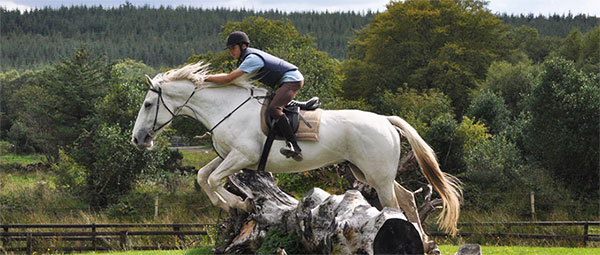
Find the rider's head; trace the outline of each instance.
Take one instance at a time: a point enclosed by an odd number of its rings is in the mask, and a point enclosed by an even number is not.
[[[244,32],[240,31],[235,31],[231,33],[227,37],[226,41],[226,45],[230,52],[230,53],[234,59],[239,59],[241,55],[241,52],[247,48],[250,42],[249,38]]]

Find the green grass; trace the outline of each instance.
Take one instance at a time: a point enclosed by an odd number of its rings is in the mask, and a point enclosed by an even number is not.
[[[20,155],[12,153],[8,153],[0,155],[0,164],[18,164],[25,165],[37,163],[41,162],[44,160],[44,156],[40,154],[36,154]]]
[[[183,155],[183,160],[182,165],[187,166],[193,166],[199,169],[208,163],[215,158],[219,156],[213,151],[206,152],[200,151],[190,151],[180,150],[180,151]]]
[[[194,248],[186,250],[175,250],[153,251],[136,251],[114,252],[101,252],[81,253],[82,254],[99,254],[122,255],[164,255],[168,254],[181,255],[195,255],[212,254],[212,247],[205,246],[207,247]]]
[[[600,248],[574,248],[552,247],[537,247],[515,246],[482,246],[482,254],[489,255],[487,254],[518,255],[577,255],[591,255],[600,254]],[[84,254],[100,254],[123,255],[159,255],[168,254],[185,255],[208,254],[212,254],[212,247],[203,247],[186,250],[156,251],[137,251],[119,252],[99,253],[101,252],[83,253]],[[454,255],[458,250],[459,246],[441,245],[440,248],[442,255]]]
[[[516,246],[482,246],[482,254],[488,255],[489,254],[516,255],[538,255],[591,255],[600,254],[600,248],[576,248],[554,247],[538,247]],[[442,255],[451,255],[455,254],[458,250],[459,246],[445,245],[440,245],[440,250],[442,251]]]

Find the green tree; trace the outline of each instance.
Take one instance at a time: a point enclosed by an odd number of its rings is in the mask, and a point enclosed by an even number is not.
[[[557,51],[557,55],[565,59],[570,60],[576,63],[580,62],[580,58],[582,57],[583,39],[583,36],[578,29],[574,29],[565,39],[562,43],[560,47]]]
[[[351,41],[349,47],[349,61],[344,62],[343,71],[345,78],[343,86],[346,98],[365,98],[371,102],[377,91],[394,90],[406,83],[408,87],[423,91],[432,88],[436,88],[451,98],[454,110],[461,114],[468,104],[471,91],[477,88],[484,78],[488,66],[496,59],[504,54],[506,46],[503,39],[506,32],[500,21],[485,8],[485,3],[471,0],[459,1],[442,0],[438,1],[427,1],[410,0],[402,2],[391,2],[385,12],[380,14]]]
[[[153,73],[153,69],[141,63],[130,60],[126,60],[113,65],[106,94],[101,100],[97,100],[93,108],[94,115],[86,121],[90,129],[81,133],[78,138],[70,147],[70,155],[80,167],[84,168],[85,184],[86,191],[83,195],[92,206],[104,206],[117,202],[120,197],[131,191],[142,174],[153,175],[166,169],[168,163],[173,155],[167,147],[167,135],[162,135],[155,139],[155,148],[151,150],[139,150],[131,144],[130,138],[136,116],[145,96],[147,86],[145,82],[144,74]],[[68,169],[72,168],[68,161],[65,161],[66,166],[58,165],[58,169]]]
[[[484,90],[473,99],[465,115],[471,117],[484,123],[490,128],[490,134],[497,134],[504,130],[509,123],[510,117],[510,112],[506,106],[503,98],[488,90]]]
[[[503,204],[507,200],[514,199],[514,194],[510,192],[515,190],[521,183],[521,157],[520,152],[515,145],[502,136],[496,136],[491,139],[482,142],[476,145],[469,153],[465,154],[466,170],[464,177],[465,188],[464,188],[465,200],[467,204],[482,210],[488,210],[499,204]]]
[[[89,128],[86,124],[94,110],[94,105],[105,93],[110,76],[110,65],[99,59],[94,59],[84,48],[75,52],[73,57],[44,70],[39,76],[39,86],[26,86],[23,91],[17,93],[15,102],[24,108],[14,111],[19,113],[19,121],[27,126],[31,136],[36,138],[38,145],[46,156],[52,159],[57,159],[59,149],[71,144],[84,130]]]
[[[552,172],[554,176],[564,182],[576,194],[581,197],[586,197],[598,202],[598,180],[600,137],[598,130],[600,123],[598,112],[600,112],[600,85],[598,81],[598,74],[587,74],[577,71],[573,62],[562,59],[552,59],[544,63],[544,70],[539,80],[535,85],[527,101],[527,109],[530,115],[530,119],[525,127],[524,145],[530,155],[538,159],[541,165]]]
[[[583,40],[581,59],[582,71],[590,73],[598,73],[600,70],[600,26],[596,26],[596,27],[588,32],[584,35]]]
[[[483,89],[488,89],[492,91],[503,98],[506,105],[513,115],[517,115],[523,110],[523,100],[524,96],[530,93],[536,71],[535,67],[526,62],[522,62],[513,64],[503,61],[499,61],[491,64],[488,70],[485,81],[483,85]]]
[[[415,89],[406,89],[400,88],[394,93],[385,90],[381,99],[381,108],[376,110],[382,114],[401,116],[403,118],[413,125],[419,132],[425,131],[435,119],[437,119],[440,115],[453,113],[450,104],[450,99],[444,94],[433,89],[428,90],[424,92],[420,92]]]

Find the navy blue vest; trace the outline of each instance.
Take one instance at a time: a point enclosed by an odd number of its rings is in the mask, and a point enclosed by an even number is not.
[[[238,66],[243,62],[248,55],[253,54],[257,55],[264,61],[264,65],[257,73],[257,74],[251,78],[258,80],[264,84],[271,87],[276,88],[283,76],[286,72],[290,71],[299,70],[296,66],[270,54],[260,50],[253,48],[248,47],[245,51],[243,51],[238,62]]]

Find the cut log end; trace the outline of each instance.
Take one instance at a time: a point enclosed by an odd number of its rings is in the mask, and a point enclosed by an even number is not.
[[[388,219],[380,228],[373,242],[373,248],[374,254],[423,254],[424,251],[419,232],[415,228],[410,222],[400,219]]]

